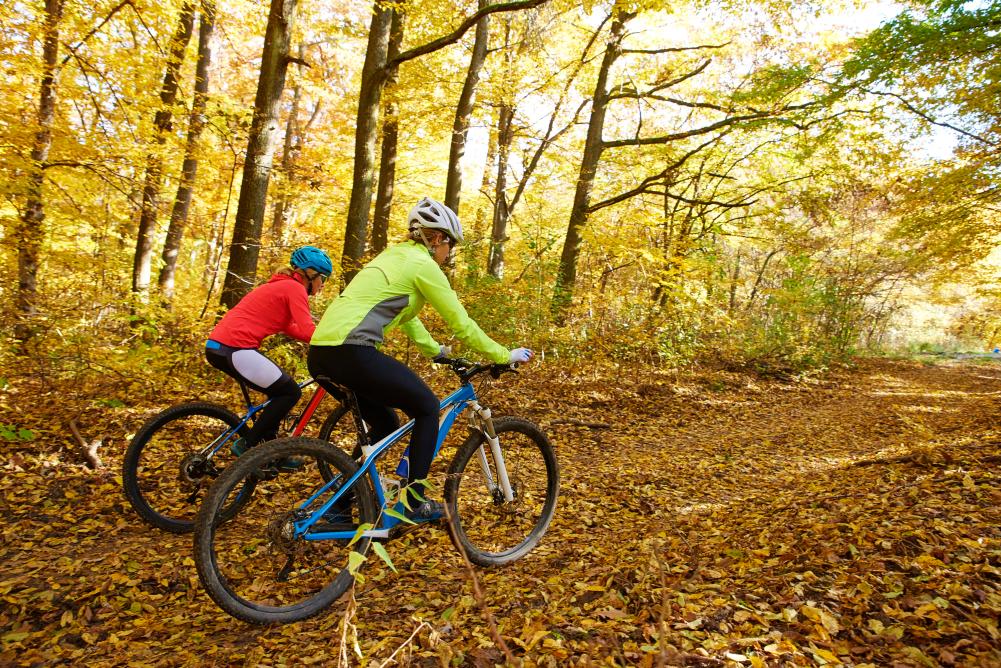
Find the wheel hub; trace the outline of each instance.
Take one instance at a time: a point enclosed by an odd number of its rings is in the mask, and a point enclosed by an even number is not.
[[[284,512],[274,516],[268,525],[266,533],[271,545],[281,553],[291,556],[295,556],[301,553],[305,547],[305,541],[296,536],[295,522],[305,518],[306,514],[302,510]]]
[[[210,464],[209,460],[203,455],[199,454],[193,454],[184,458],[180,463],[178,479],[182,487],[187,490],[192,490],[196,488],[200,482],[209,472],[207,469]]]

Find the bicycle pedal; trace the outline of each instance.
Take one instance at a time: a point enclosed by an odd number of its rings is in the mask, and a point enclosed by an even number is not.
[[[260,467],[253,474],[258,481],[269,481],[275,479],[280,475],[281,471],[276,465],[270,463]]]

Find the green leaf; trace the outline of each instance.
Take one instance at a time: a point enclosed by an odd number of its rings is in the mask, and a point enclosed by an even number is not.
[[[374,527],[372,523],[363,523],[357,527],[356,531],[351,540],[349,541],[348,546],[349,547],[359,540],[364,532]]]
[[[114,398],[109,399],[97,399],[95,402],[101,405],[112,408],[120,408],[125,406],[124,402]]]
[[[17,434],[20,439],[26,441],[31,441],[35,439],[36,435],[31,429],[22,428],[18,430]]]
[[[383,544],[379,542],[373,542],[372,547],[375,552],[394,572],[398,572]]]
[[[454,606],[451,606],[442,612],[441,617],[442,620],[447,622],[454,616],[455,608]]]
[[[352,551],[349,555],[348,570],[353,576],[357,574],[358,570],[366,559],[365,555],[356,551]]]
[[[417,523],[407,517],[403,514],[391,508],[386,508],[384,511],[387,516],[393,517],[406,523],[413,524]]]

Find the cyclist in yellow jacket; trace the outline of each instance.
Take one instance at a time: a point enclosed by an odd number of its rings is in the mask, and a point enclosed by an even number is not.
[[[439,399],[421,378],[403,363],[379,351],[386,332],[399,326],[426,356],[434,358],[445,354],[445,347],[438,344],[416,315],[427,302],[437,311],[460,341],[496,363],[527,363],[534,355],[527,347],[510,350],[491,339],[468,315],[441,269],[452,249],[463,240],[461,225],[455,213],[441,203],[425,197],[412,208],[408,216],[409,240],[389,247],[360,270],[342,293],[328,306],[311,339],[308,360],[309,371],[316,379],[327,379],[355,391],[364,420],[370,427],[373,444],[400,426],[392,408],[398,408],[415,421],[410,444],[408,481],[424,480],[428,475],[438,434]],[[429,521],[441,518],[444,510],[439,502],[425,501],[406,513],[413,521]]]

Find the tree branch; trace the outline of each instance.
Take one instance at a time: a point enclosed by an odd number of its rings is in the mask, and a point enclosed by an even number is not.
[[[468,18],[453,32],[423,45],[403,52],[388,62],[385,67],[388,70],[414,58],[436,51],[457,41],[483,17],[493,13],[535,8],[548,0],[517,0],[515,1],[485,6]]]
[[[679,168],[692,157],[709,146],[717,142],[729,133],[729,130],[712,138],[687,152],[660,172],[645,179],[635,188],[615,196],[590,205],[587,210],[589,214],[601,209],[621,202],[643,193],[652,192],[649,187],[661,181],[666,182],[667,175]]]
[[[681,76],[654,86],[649,90],[644,93],[640,93],[634,89],[627,92],[617,93],[610,93],[608,97],[609,101],[622,98],[643,98],[651,96],[658,91],[670,88],[682,82],[699,74],[706,69],[711,62],[711,59],[706,59],[702,64],[695,69]]]
[[[869,89],[863,88],[861,89],[867,93],[879,96],[886,96],[891,97],[899,101],[907,110],[921,118],[930,124],[949,129],[962,135],[988,145],[997,147],[998,143],[970,132],[946,122],[936,120],[926,113],[917,108],[900,94],[892,92],[877,91]]]
[[[100,23],[89,32],[73,46],[66,45],[69,52],[60,65],[60,67],[64,66],[68,61],[72,55],[75,55],[76,50],[81,46],[92,36],[98,31],[119,11],[126,6],[132,6],[132,0],[124,0],[111,10]]]
[[[102,445],[103,437],[92,441],[88,444],[82,436],[76,424],[75,420],[70,420],[69,424],[71,431],[81,446],[82,452],[90,468],[95,469],[102,468],[103,464],[97,453],[98,448]]]
[[[619,53],[626,54],[647,54],[652,55],[657,54],[683,52],[687,51],[707,49],[719,49],[730,45],[732,42],[729,41],[725,43],[717,45],[702,45],[683,47],[668,47],[660,49],[622,49]]]
[[[690,137],[709,133],[721,128],[745,121],[757,120],[774,117],[786,111],[798,110],[807,108],[815,103],[811,102],[800,105],[790,106],[778,111],[762,111],[728,118],[702,127],[687,131],[654,137],[603,141],[601,146],[605,149],[627,146],[653,145],[664,144]]]

